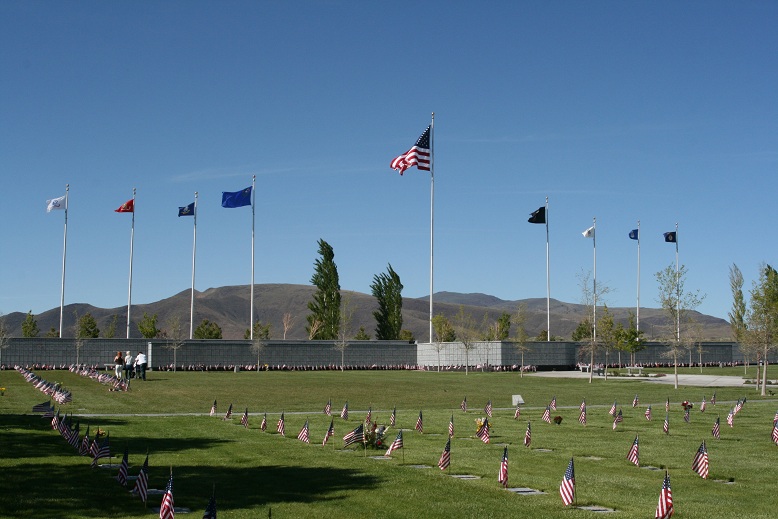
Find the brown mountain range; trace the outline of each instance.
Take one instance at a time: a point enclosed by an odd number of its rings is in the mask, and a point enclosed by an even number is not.
[[[307,305],[315,291],[314,286],[286,284],[255,284],[255,313],[260,321],[271,326],[271,339],[283,338],[283,315],[289,313],[292,317],[292,324],[286,335],[286,339],[304,339],[308,337],[306,330]],[[546,298],[534,298],[515,301],[506,301],[489,295],[477,293],[469,294],[439,292],[434,295],[434,313],[446,315],[451,321],[462,306],[480,326],[485,322],[492,324],[504,311],[514,316],[520,303],[527,304],[527,329],[532,338],[546,328]],[[211,288],[201,292],[195,291],[194,314],[195,327],[204,319],[218,324],[222,329],[224,339],[242,339],[249,326],[250,286],[244,285]],[[131,337],[141,337],[136,325],[145,313],[158,315],[158,327],[163,330],[168,327],[171,319],[177,316],[188,332],[190,301],[190,290],[185,290],[171,297],[152,303],[132,306]],[[63,319],[64,337],[73,336],[76,317],[89,313],[95,318],[103,336],[114,316],[118,315],[115,337],[124,337],[126,328],[126,307],[105,309],[79,303],[66,305]],[[554,336],[569,339],[572,333],[585,316],[585,306],[551,299],[551,329]],[[341,290],[343,300],[348,302],[353,314],[350,330],[353,336],[362,326],[369,335],[374,336],[375,322],[372,313],[377,307],[373,295]],[[429,298],[403,298],[403,328],[410,330],[418,341],[427,342],[429,333]],[[722,319],[694,312],[691,317],[701,325],[702,337],[709,340],[731,340],[730,324]],[[670,327],[660,309],[640,308],[640,326],[649,339],[661,339]],[[42,337],[49,329],[59,327],[59,307],[34,316]],[[16,311],[5,316],[5,323],[12,337],[22,337],[21,324],[27,314]],[[617,322],[627,324],[630,308],[609,308]]]

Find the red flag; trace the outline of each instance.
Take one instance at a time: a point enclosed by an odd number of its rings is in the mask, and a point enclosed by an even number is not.
[[[134,211],[134,199],[130,199],[119,207],[119,208],[115,210],[115,212],[124,213],[133,213]]]

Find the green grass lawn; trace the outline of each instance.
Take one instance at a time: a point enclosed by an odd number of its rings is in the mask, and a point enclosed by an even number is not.
[[[686,424],[680,402],[710,400],[714,388],[683,387],[621,379],[617,381],[537,378],[510,373],[349,372],[150,373],[147,382],[134,382],[130,393],[114,393],[95,381],[67,372],[39,372],[44,379],[60,382],[73,391],[73,402],[61,407],[79,419],[82,433],[87,426],[109,430],[114,455],[130,449],[130,475],[136,475],[148,450],[151,488],[163,489],[172,466],[176,506],[191,508],[190,517],[200,517],[214,488],[221,518],[278,517],[530,517],[590,517],[592,513],[563,507],[557,490],[571,456],[575,458],[577,501],[579,505],[597,505],[617,509],[617,517],[653,517],[664,473],[633,466],[625,457],[637,433],[640,437],[640,463],[670,470],[677,518],[739,517],[773,518],[778,500],[771,491],[778,476],[778,448],[769,438],[778,400],[759,397],[753,388],[715,388],[718,404],[702,414],[696,406]],[[1,517],[151,517],[162,496],[150,495],[147,509],[114,480],[118,469],[90,469],[90,460],[76,455],[47,421],[31,413],[31,406],[46,399],[15,371],[0,372],[0,386],[7,388],[0,400],[0,467],[3,479],[0,507]],[[392,408],[397,407],[397,426],[387,433],[389,443],[404,428],[404,447],[389,460],[371,459],[385,450],[342,449],[342,437],[362,421],[369,407],[379,424],[388,424]],[[451,448],[451,474],[472,474],[482,479],[462,482],[437,469],[452,413],[456,429]],[[505,444],[509,455],[509,486],[541,489],[546,495],[522,496],[503,490],[496,479]],[[491,444],[475,439],[475,418],[484,416],[483,407],[489,399],[495,406]],[[691,471],[692,457],[704,439],[710,455],[710,480],[703,480]],[[746,395],[749,399],[731,430],[724,421],[731,404]],[[328,399],[332,399],[335,435],[327,446],[320,445],[331,419],[321,412]],[[554,395],[562,425],[545,424],[540,416]],[[624,413],[624,422],[614,431],[608,410],[615,399]],[[520,420],[514,420],[511,394],[521,394],[525,401]],[[743,368],[706,368],[706,373],[743,376]],[[310,421],[310,446],[295,438],[306,419]],[[578,407],[584,397],[588,407],[588,426],[578,424]],[[662,432],[666,398],[671,400],[669,437]],[[533,441],[529,450],[522,443],[528,420],[532,422]],[[717,415],[721,415],[721,440],[712,439],[711,429]],[[286,439],[274,431],[282,410],[286,420]],[[248,431],[240,425],[240,416],[247,407],[251,415]],[[424,434],[412,430],[421,409],[424,419]],[[337,417],[346,399],[351,413],[347,422]],[[232,420],[220,420],[230,403],[234,405]],[[264,412],[270,426],[265,434],[258,429]],[[218,417],[207,416],[214,399],[218,400]],[[643,416],[647,404],[652,404],[653,422]],[[458,408],[465,395],[470,408],[466,414]],[[637,410],[630,405],[636,393],[641,400]]]

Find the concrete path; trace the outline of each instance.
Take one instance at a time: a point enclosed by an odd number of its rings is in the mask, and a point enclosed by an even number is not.
[[[678,374],[678,386],[721,387],[740,387],[745,385],[743,377],[735,376],[721,376],[705,374],[700,375],[690,374]],[[525,374],[525,376],[559,378],[589,379],[589,373],[577,371],[548,371]],[[639,381],[652,383],[669,384],[674,384],[674,375],[669,374],[662,377],[629,377],[625,376],[615,377],[608,377],[608,381]],[[604,377],[595,375],[592,379],[604,380]]]

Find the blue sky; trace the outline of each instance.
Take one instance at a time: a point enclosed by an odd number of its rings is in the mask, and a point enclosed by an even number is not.
[[[389,168],[390,160],[409,148],[435,116],[435,291],[484,292],[507,300],[546,296],[544,227],[527,223],[527,216],[550,198],[551,297],[572,303],[581,301],[580,274],[592,269],[592,242],[580,235],[597,217],[597,281],[610,287],[609,306],[635,306],[637,249],[626,234],[641,220],[641,305],[657,306],[654,273],[675,262],[675,248],[661,237],[679,224],[680,261],[690,270],[686,286],[708,295],[699,310],[723,318],[732,305],[727,270],[735,262],[751,285],[762,262],[776,262],[775,191],[778,162],[778,5],[774,2],[376,2],[8,1],[0,3],[0,173],[5,182],[0,197],[0,313],[59,307],[64,214],[45,212],[45,200],[62,195],[70,183],[65,303],[87,302],[100,307],[122,307],[127,301],[131,216],[114,212],[137,188],[132,303],[150,303],[191,287],[192,218],[177,218],[177,208],[191,202],[199,191],[196,289],[250,283],[250,208],[221,209],[221,192],[246,188],[256,174],[256,283],[309,283],[320,237],[333,246],[343,289],[369,293],[371,280],[391,263],[403,280],[405,297],[423,297],[429,292],[429,173],[411,169],[401,177]]]

